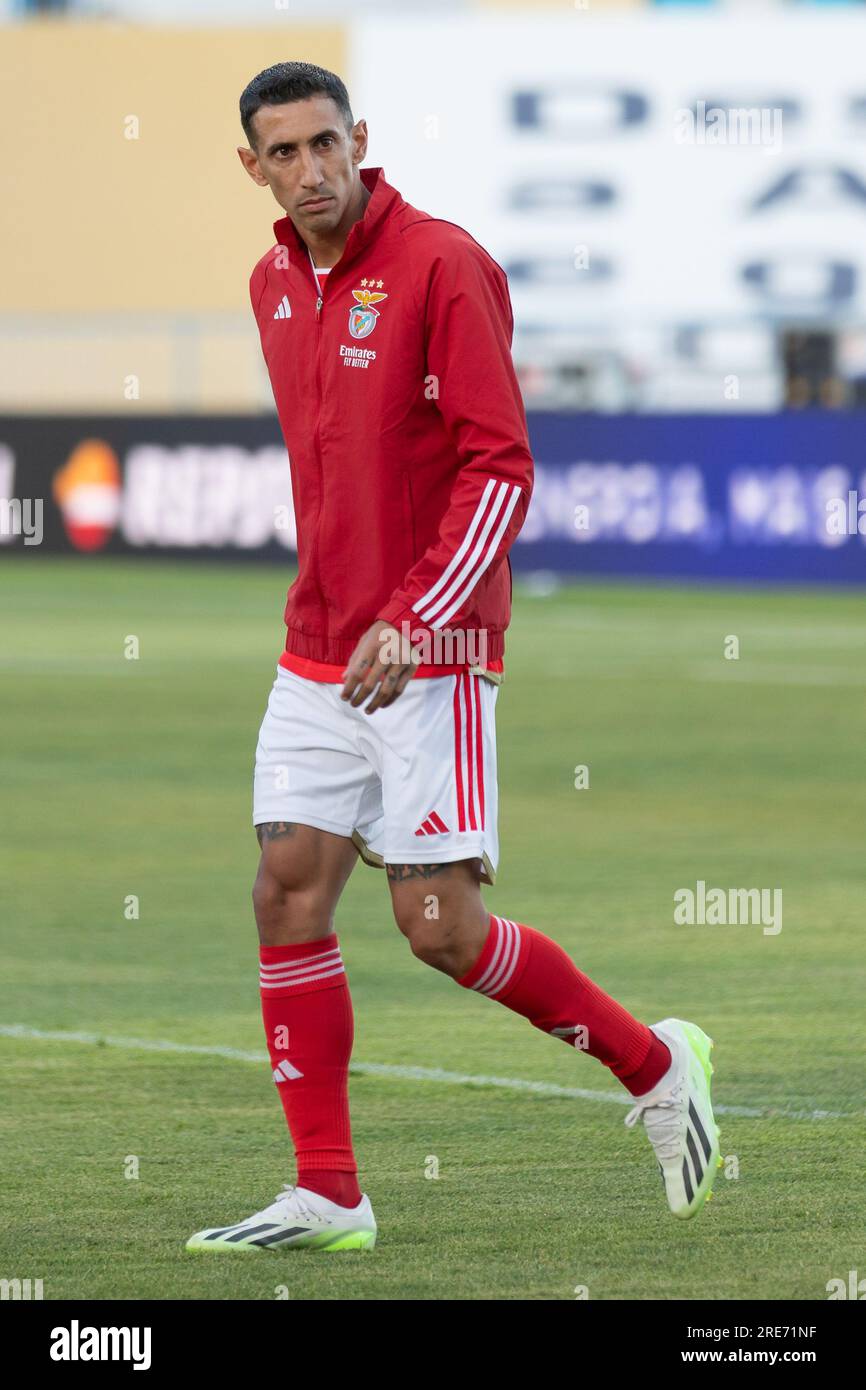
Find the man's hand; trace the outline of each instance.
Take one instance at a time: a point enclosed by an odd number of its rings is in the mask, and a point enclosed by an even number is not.
[[[370,714],[393,703],[399,696],[415,673],[418,664],[408,640],[403,638],[398,630],[383,620],[377,620],[359,641],[347,665],[341,697],[356,708],[374,694],[364,712]]]

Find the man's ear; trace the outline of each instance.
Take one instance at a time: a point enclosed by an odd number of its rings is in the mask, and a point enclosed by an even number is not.
[[[238,147],[237,152],[242,164],[246,171],[256,184],[263,187],[268,186],[268,182],[262,173],[255,152],[246,147]]]
[[[366,157],[368,142],[368,133],[365,119],[360,119],[353,128],[352,133],[353,154],[352,159],[354,164],[361,164]]]

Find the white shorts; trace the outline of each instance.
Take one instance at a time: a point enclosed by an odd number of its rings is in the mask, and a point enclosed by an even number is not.
[[[493,884],[498,861],[495,711],[498,687],[482,676],[466,674],[413,679],[393,704],[370,715],[340,699],[341,684],[316,682],[279,667],[258,739],[255,764],[253,824],[292,820],[351,838],[366,862],[374,865],[479,860],[479,877]]]

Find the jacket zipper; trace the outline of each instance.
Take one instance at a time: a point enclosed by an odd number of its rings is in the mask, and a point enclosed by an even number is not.
[[[319,537],[324,506],[324,473],[321,453],[320,430],[320,417],[322,401],[321,368],[321,336],[323,301],[323,293],[316,274],[312,257],[308,249],[308,258],[310,262],[316,293],[315,319],[316,325],[316,371],[317,415],[314,433],[314,446],[319,473],[320,495],[319,510],[315,530],[315,571],[317,588],[322,598],[326,620],[326,630],[329,630],[327,598],[321,579],[319,560]],[[328,278],[328,283],[333,273],[331,269]],[[345,260],[345,249],[341,260]]]
[[[321,330],[323,299],[322,291],[310,256],[310,261],[317,295],[315,315],[316,327],[316,423],[314,433],[314,445],[319,475],[319,508],[315,530],[314,559],[317,592],[321,595],[325,616],[326,632],[329,628],[326,596],[322,585],[319,558],[319,536],[324,505],[324,473],[321,453],[320,430],[320,417],[322,402],[321,369]]]

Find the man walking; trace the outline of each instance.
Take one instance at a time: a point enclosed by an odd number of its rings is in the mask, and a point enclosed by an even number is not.
[[[249,290],[291,466],[300,566],[285,609],[287,636],[255,754],[254,820],[262,853],[253,898],[259,932],[262,1011],[273,1072],[293,1140],[298,1176],[271,1205],[234,1225],[202,1230],[187,1243],[194,1250],[370,1248],[378,1231],[370,1202],[358,1186],[346,1084],[353,1039],[352,1005],[333,920],[338,900],[359,857],[386,870],[395,918],[417,958],[602,1062],[636,1098],[626,1124],[644,1120],[674,1214],[690,1218],[706,1200],[720,1156],[710,1099],[710,1040],[696,1025],[671,1018],[648,1028],[584,975],[560,946],[531,926],[493,915],[484,907],[480,883],[493,883],[498,859],[495,711],[512,596],[508,553],[526,515],[533,479],[525,416],[510,354],[513,320],[505,273],[465,230],[410,206],[377,168],[365,169],[367,126],[353,117],[346,88],[336,75],[306,63],[282,63],[256,76],[241,96],[241,119],[250,145],[238,153],[252,180],[271,190],[286,215],[275,224],[276,244],[253,270]]]

